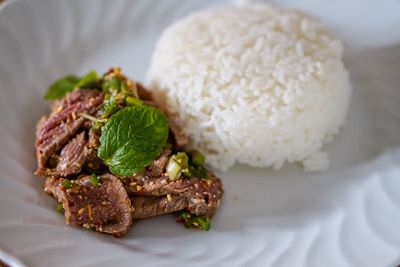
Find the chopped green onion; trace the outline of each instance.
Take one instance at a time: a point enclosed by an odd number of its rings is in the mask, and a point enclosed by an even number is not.
[[[169,159],[169,160],[166,167],[166,173],[168,177],[172,180],[174,180],[179,179],[182,173],[182,169],[180,165],[176,162],[175,156],[171,156]]]
[[[64,213],[64,210],[63,205],[60,201],[57,206],[56,211],[60,213]]]
[[[118,92],[121,91],[122,86],[122,82],[120,78],[119,77],[114,75],[114,76],[110,77],[112,78],[105,79],[102,85],[102,90],[106,92],[110,92],[110,93],[115,90],[116,91]]]
[[[111,68],[103,77],[103,82],[102,87],[103,91],[109,92],[111,93],[114,91],[119,92],[126,93],[128,88],[128,81],[121,73],[119,68]]]
[[[106,119],[100,119],[90,115],[86,113],[80,113],[79,115],[82,117],[94,122],[101,122],[99,123],[105,122],[108,120]]]
[[[184,152],[179,152],[175,155],[172,155],[170,158],[166,168],[167,175],[173,180],[180,178],[182,173],[186,178],[193,178],[191,177],[202,178],[208,178],[208,173],[206,169],[201,165],[196,165],[204,161],[204,158],[199,152],[196,157],[197,159],[197,164],[195,164],[189,159],[188,155]]]
[[[67,180],[69,179],[65,179],[61,182],[61,185],[64,189],[68,189],[72,187],[72,185],[71,181]]]
[[[137,105],[141,105],[144,103],[139,99],[131,96],[127,96],[126,99],[126,104],[129,106]]]
[[[89,176],[89,181],[93,186],[98,187],[100,184],[100,179],[97,175],[93,174]]]
[[[182,210],[177,213],[178,219],[180,219],[184,221],[186,221],[190,220],[190,219],[192,216],[192,214],[185,210]]]
[[[81,226],[86,230],[95,230],[95,226],[91,224],[86,223]]]
[[[205,162],[205,158],[200,152],[196,150],[192,150],[190,153],[191,159],[191,161],[194,165],[199,166],[203,166]]]
[[[97,133],[101,133],[101,128],[103,125],[103,123],[97,122],[96,121],[92,127],[93,130]]]
[[[185,227],[190,228],[196,228],[208,231],[209,230],[211,226],[210,222],[210,218],[206,216],[196,216],[185,210],[183,210],[177,213],[177,221],[180,222],[184,223]]]
[[[190,177],[189,166],[189,159],[185,152],[179,152],[175,155],[172,155],[169,160],[167,164],[166,171],[168,176],[171,180],[180,179],[182,172],[185,176]]]
[[[183,169],[187,169],[189,165],[189,159],[186,153],[184,152],[178,152],[175,157],[176,161],[181,167]]]
[[[204,178],[202,179],[208,178],[208,173],[206,169],[202,166],[198,166],[190,165],[189,170],[189,171],[193,178],[194,177],[199,178]]]

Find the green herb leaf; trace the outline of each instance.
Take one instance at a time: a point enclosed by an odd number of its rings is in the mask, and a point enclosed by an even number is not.
[[[89,181],[93,186],[98,187],[100,184],[100,178],[95,174],[93,174],[89,176]]]
[[[50,86],[44,96],[45,101],[46,100],[50,100],[59,99],[65,96],[65,94],[73,90],[76,86],[79,80],[79,77],[72,75],[68,75],[57,80],[52,84]]]
[[[111,172],[118,176],[129,176],[141,171],[153,161],[161,152],[167,140],[169,127],[167,120],[162,112],[150,106],[144,105],[135,105],[123,109],[114,114],[107,122],[102,129],[102,133],[100,139],[100,145],[98,151],[98,155],[109,167]]]
[[[99,87],[99,79],[96,72],[94,71],[89,71],[76,85],[76,87],[81,88],[95,88]]]
[[[56,211],[60,213],[64,213],[64,210],[63,205],[60,201],[57,206]]]
[[[205,158],[201,153],[196,150],[192,150],[189,154],[190,155],[189,166],[189,170],[185,176],[188,177],[204,178],[203,179],[209,178],[207,170],[205,169],[203,165],[205,162]]]
[[[193,165],[199,166],[203,166],[205,162],[205,157],[200,152],[196,150],[192,150],[190,153],[191,159],[191,163],[192,161]]]
[[[57,80],[50,86],[44,96],[44,100],[51,100],[60,99],[64,97],[67,93],[74,90],[74,88],[95,88],[99,87],[99,79],[95,71],[89,71],[82,79],[77,76],[73,75],[68,75]]]
[[[68,189],[72,187],[72,185],[71,181],[67,180],[69,179],[65,179],[61,182],[61,185],[64,189]]]
[[[111,92],[115,90],[118,92],[120,92],[123,88],[123,82],[122,82],[120,77],[116,76],[114,76],[110,78],[105,80],[104,81],[102,85],[102,90],[106,92]]]
[[[177,217],[177,221],[180,222],[184,223],[185,227],[190,228],[196,228],[208,231],[209,230],[211,226],[210,222],[210,218],[206,216],[196,216],[185,210],[183,210],[178,212]]]
[[[102,113],[101,118],[107,118],[109,117],[119,110],[116,100],[114,96],[110,96],[110,98],[104,101],[103,104],[101,111]]]

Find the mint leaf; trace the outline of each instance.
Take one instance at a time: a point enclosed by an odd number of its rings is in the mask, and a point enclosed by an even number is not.
[[[99,78],[97,77],[97,73],[94,71],[89,71],[76,85],[76,87],[81,88],[91,88],[96,87],[96,89],[99,85]]]
[[[51,100],[60,99],[64,97],[68,92],[72,91],[76,88],[96,88],[100,87],[99,80],[95,71],[89,71],[85,76],[81,78],[77,76],[73,75],[68,75],[61,78],[57,80],[49,87],[44,96],[44,100]]]
[[[80,80],[78,76],[72,75],[67,75],[57,80],[52,84],[50,86],[44,96],[45,101],[46,100],[50,100],[59,99],[65,96],[65,94],[71,91],[75,88],[76,83]]]
[[[109,167],[111,172],[118,176],[129,176],[141,171],[153,161],[162,151],[167,141],[169,128],[167,120],[162,112],[150,106],[144,105],[135,105],[123,109],[114,114],[107,122],[102,129],[102,133],[100,139],[100,145],[98,151],[98,155]]]

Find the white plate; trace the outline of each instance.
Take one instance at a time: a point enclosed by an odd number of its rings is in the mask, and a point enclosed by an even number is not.
[[[315,174],[304,173],[298,166],[287,166],[280,172],[237,166],[222,176],[226,192],[222,206],[213,220],[212,230],[208,232],[190,231],[175,223],[172,215],[136,222],[128,236],[119,239],[66,226],[61,215],[55,212],[56,202],[42,191],[43,179],[33,176],[35,162],[33,145],[35,124],[39,117],[47,112],[46,104],[41,98],[45,89],[52,80],[68,73],[82,74],[91,68],[103,72],[110,66],[120,66],[129,76],[143,80],[155,41],[165,26],[191,11],[211,4],[218,5],[226,1],[148,1],[69,0],[65,1],[26,1],[7,3],[0,13],[0,214],[0,257],[14,266],[24,266],[17,259],[29,266],[148,266],[393,266],[400,261],[400,74],[400,46],[392,46],[400,41],[400,2],[389,0],[379,4],[375,1],[345,1],[283,1],[287,4],[295,4],[321,16],[348,45],[345,61],[350,71],[354,91],[347,125],[328,148],[331,158],[331,165],[327,172]]]

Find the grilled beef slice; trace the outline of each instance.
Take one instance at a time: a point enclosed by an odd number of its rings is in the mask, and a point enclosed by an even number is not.
[[[37,175],[52,175],[65,176],[78,173],[82,170],[78,167],[84,163],[77,163],[68,151],[73,149],[75,144],[79,141],[83,142],[79,136],[75,142],[73,139],[77,133],[87,126],[89,121],[78,114],[85,113],[92,115],[98,111],[102,103],[104,95],[100,90],[81,89],[73,91],[61,100],[55,101],[52,106],[52,112],[48,118],[43,118],[37,123],[36,138],[35,144],[38,167],[35,173]],[[49,158],[62,149],[64,153],[61,151],[60,160],[64,159],[64,163],[59,163],[56,169],[51,170],[51,166],[48,165]],[[66,145],[70,140],[70,147],[63,149]],[[53,157],[53,159],[58,159],[58,157]],[[80,161],[85,161],[82,157]],[[71,162],[66,159],[72,160]]]
[[[64,178],[47,178],[44,190],[55,197],[62,204],[65,211],[65,220],[66,224],[86,227],[101,232],[110,234],[118,237],[126,234],[132,222],[131,202],[126,191],[118,178],[109,174],[105,174],[100,177],[100,183],[97,187],[89,181],[89,176],[83,177],[71,182],[72,186],[66,190],[62,184]]]
[[[170,213],[176,212],[185,209],[188,205],[187,200],[184,196],[175,195],[156,197],[142,196],[136,195],[138,196],[131,197],[132,209],[132,213],[133,219],[140,219]]]
[[[194,178],[183,178],[175,180],[174,181],[163,175],[157,177],[144,175],[139,174],[128,179],[123,180],[125,188],[129,194],[137,196],[150,196],[157,197],[170,195],[171,196],[180,196],[186,198],[188,211],[196,215],[201,215],[212,216],[215,212],[219,205],[223,192],[221,180],[210,172],[208,179]]]
[[[63,147],[61,151],[57,165],[53,172],[50,168],[47,174],[48,175],[60,176],[64,177],[69,175],[81,173],[80,172],[85,161],[85,148],[86,142],[85,138],[85,134],[86,133],[82,132],[78,134]]]
[[[171,132],[175,142],[175,145],[179,148],[183,148],[188,142],[189,141],[187,137],[181,130],[173,117],[171,113],[170,114],[167,110],[163,110],[164,114],[165,114],[167,119],[169,123],[170,128],[170,132]]]
[[[171,155],[171,150],[167,149],[163,151],[159,157],[154,160],[153,161],[149,167],[147,167],[147,172],[148,172],[150,176],[160,176],[164,171],[166,165],[169,159],[170,153]]]

